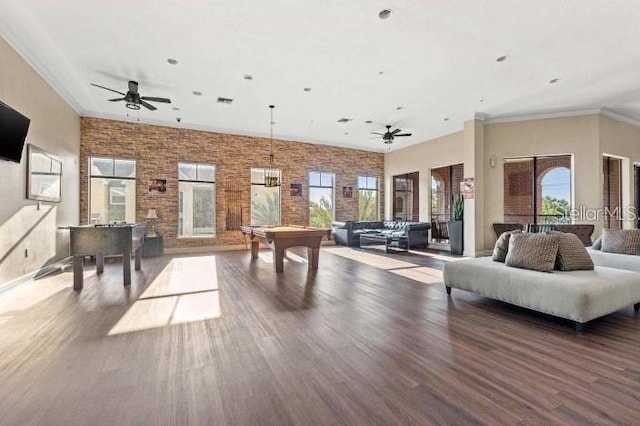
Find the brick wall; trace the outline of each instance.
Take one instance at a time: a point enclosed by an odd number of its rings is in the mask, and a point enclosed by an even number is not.
[[[87,223],[89,214],[88,193],[88,157],[96,156],[136,160],[137,173],[136,186],[136,216],[138,221],[143,221],[149,208],[158,209],[158,230],[164,234],[166,247],[195,247],[244,243],[240,231],[226,231],[226,188],[242,189],[240,196],[243,211],[250,212],[250,167],[267,167],[270,141],[266,138],[232,135],[84,117],[81,123],[80,172],[80,223]],[[384,154],[331,146],[274,140],[273,146],[276,167],[282,170],[281,219],[282,224],[307,225],[309,220],[308,203],[308,172],[313,171],[335,172],[335,220],[358,219],[357,176],[364,175],[377,177],[381,185],[379,196],[381,217],[383,217],[384,182]],[[176,238],[178,213],[178,162],[210,163],[216,165],[216,238]],[[148,193],[149,180],[154,178],[167,179],[167,193]],[[290,183],[303,183],[303,197],[293,197],[289,195]],[[342,186],[352,186],[354,190],[353,198],[343,199]],[[250,219],[246,217],[243,222],[248,224]]]

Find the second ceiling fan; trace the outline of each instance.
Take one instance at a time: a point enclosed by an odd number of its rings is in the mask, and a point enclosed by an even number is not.
[[[371,134],[381,136],[385,144],[392,144],[395,137],[402,137],[411,136],[411,133],[401,133],[402,131],[401,129],[397,128],[391,131],[391,125],[386,125],[387,131],[384,133],[375,132],[371,132]]]

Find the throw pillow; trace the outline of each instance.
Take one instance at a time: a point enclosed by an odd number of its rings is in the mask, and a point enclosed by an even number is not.
[[[585,270],[594,270],[594,265],[591,258],[579,237],[574,234],[555,231],[549,233],[558,237],[558,250],[555,262],[555,269],[562,271]]]
[[[521,233],[521,230],[513,230],[511,231],[507,231],[502,233],[496,242],[493,252],[493,261],[501,262],[504,263],[506,258],[509,247],[509,242],[512,234],[517,233]]]
[[[594,250],[601,250],[602,248],[602,235],[596,239],[592,244],[591,248]]]
[[[627,229],[623,230],[615,229],[604,229],[602,236],[602,246],[601,250],[604,252],[609,252],[623,254],[640,255],[640,229]]]
[[[554,235],[542,233],[515,233],[510,238],[509,247],[505,262],[507,266],[547,272],[553,270],[558,249],[558,237]]]

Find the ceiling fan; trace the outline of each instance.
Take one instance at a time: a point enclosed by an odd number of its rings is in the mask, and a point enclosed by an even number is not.
[[[126,107],[135,110],[139,110],[141,105],[152,111],[158,109],[154,106],[145,101],[168,103],[171,103],[170,99],[166,98],[141,96],[138,92],[138,82],[134,81],[128,81],[128,91],[126,94],[116,90],[92,83],[91,85],[117,93],[124,97],[119,98],[109,99],[110,102],[125,101],[126,103]]]
[[[397,137],[404,137],[413,135],[410,133],[400,133],[402,130],[398,128],[392,131],[391,130],[392,125],[386,125],[387,130],[386,133],[372,132],[370,133],[381,136],[385,144],[389,144],[393,143],[394,138]]]

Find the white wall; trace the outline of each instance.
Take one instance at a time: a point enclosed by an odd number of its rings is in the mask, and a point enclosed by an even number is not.
[[[54,154],[63,161],[62,203],[44,203],[41,210],[36,209],[37,202],[26,199],[26,178],[27,174],[26,147],[20,164],[0,161],[0,181],[3,187],[0,205],[0,285],[35,271],[68,255],[68,231],[58,231],[57,227],[63,225],[77,225],[79,221],[79,182],[78,163],[80,136],[80,117],[35,72],[4,40],[0,38],[0,100],[31,119],[29,131],[25,142],[34,144]],[[25,258],[25,249],[30,252]]]
[[[605,115],[599,115],[599,124],[600,153],[610,155],[623,159],[622,182],[622,198],[624,206],[635,206],[634,193],[634,173],[633,168],[634,164],[640,164],[640,127],[604,116]],[[629,217],[624,223],[624,228],[633,228],[635,225],[633,218]]]
[[[430,205],[428,201],[431,193],[431,169],[464,162],[464,151],[463,131],[458,132],[405,148],[390,152],[386,154],[384,167],[385,173],[385,219],[391,220],[392,215],[393,197],[392,176],[401,174],[415,172],[419,172],[419,220],[424,221],[430,221]]]
[[[583,205],[588,208],[599,208],[602,204],[602,164],[599,146],[599,115],[584,116],[489,124],[485,124],[485,176],[485,213],[484,218],[485,234],[485,249],[491,249],[496,241],[492,226],[493,222],[503,222],[504,194],[504,186],[503,159],[512,157],[569,154],[573,155],[573,176],[574,180],[573,207]],[[495,169],[490,166],[489,161],[494,155],[498,159]],[[586,220],[579,223],[591,223]]]

